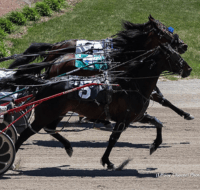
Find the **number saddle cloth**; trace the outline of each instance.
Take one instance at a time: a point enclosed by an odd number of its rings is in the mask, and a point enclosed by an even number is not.
[[[107,85],[96,85],[82,88],[82,89],[72,92],[71,91],[68,95],[69,100],[70,99],[82,101],[94,101],[98,104],[102,104],[104,105],[110,103],[110,99],[108,97],[112,92],[112,85],[111,87],[108,83]],[[94,77],[81,77],[69,75],[64,77],[55,78],[56,81],[62,81],[62,80],[66,82],[66,87],[67,89],[71,89],[82,86],[86,84],[95,83],[104,83],[105,79],[106,78],[98,78],[98,79]]]

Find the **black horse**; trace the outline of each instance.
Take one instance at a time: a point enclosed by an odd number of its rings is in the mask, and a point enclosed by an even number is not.
[[[111,96],[112,100],[109,106],[109,114],[112,120],[116,122],[114,129],[110,137],[107,148],[101,160],[103,167],[106,163],[108,169],[114,169],[114,164],[109,160],[109,156],[112,149],[123,131],[127,128],[130,123],[139,121],[144,114],[149,104],[150,96],[155,87],[160,74],[164,71],[168,71],[179,74],[183,77],[189,76],[192,69],[189,66],[180,56],[178,53],[173,50],[169,44],[165,44],[156,48],[145,57],[127,63],[125,72],[118,75],[115,74],[110,82],[116,84],[120,84],[121,88],[115,87]],[[55,130],[56,126],[61,120],[60,116],[64,116],[69,111],[73,111],[84,115],[90,119],[105,119],[107,115],[104,110],[104,105],[99,105],[94,101],[89,102],[87,101],[82,101],[74,99],[75,94],[67,94],[60,97],[46,101],[39,105],[35,110],[35,119],[31,125],[33,130],[26,128],[21,134],[15,145],[17,152],[24,141],[26,141],[30,136],[34,134],[33,129],[36,133],[45,127],[51,130]],[[66,82],[62,82],[49,85],[47,85],[41,88],[36,96],[36,100],[67,90],[68,86]],[[63,144],[69,156],[71,156],[73,151],[70,142],[59,134],[56,133],[51,135]],[[162,128],[157,128],[157,136],[150,149],[150,153],[154,152],[162,142]],[[12,85],[16,82],[12,81]]]

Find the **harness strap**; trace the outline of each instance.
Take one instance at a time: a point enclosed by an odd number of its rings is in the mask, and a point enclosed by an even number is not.
[[[111,120],[111,118],[109,110],[109,105],[112,101],[112,97],[113,91],[114,90],[110,89],[110,86],[106,86],[106,102],[107,102],[105,106],[104,105],[104,110],[106,117],[105,121],[106,120]]]

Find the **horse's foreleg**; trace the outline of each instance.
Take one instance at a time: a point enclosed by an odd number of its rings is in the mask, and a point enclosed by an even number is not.
[[[155,91],[152,95],[151,99],[154,100],[154,101],[159,103],[163,106],[170,108],[174,111],[179,115],[182,117],[183,115],[184,119],[190,120],[194,119],[194,117],[188,113],[183,111],[183,110],[180,109],[175,106],[170,102],[166,99],[164,97],[162,94],[156,92]]]
[[[113,147],[114,147],[122,132],[126,127],[124,123],[116,123],[113,131],[109,139],[108,145],[106,150],[102,158],[101,157],[101,162],[104,167],[106,163],[107,165],[107,169],[114,169],[114,164],[109,160],[109,156],[111,152]]]
[[[70,142],[65,138],[58,133],[55,133],[50,135],[52,136],[58,140],[58,141],[62,143],[65,148],[65,149],[67,153],[71,158],[73,151],[73,150]],[[53,121],[52,123],[48,124],[44,130],[47,132],[52,132],[47,129],[54,130],[55,130],[58,124],[61,120],[61,118],[58,119]]]
[[[157,136],[153,143],[150,147],[150,156],[153,152],[157,151],[156,150],[162,142],[162,128],[157,128]]]

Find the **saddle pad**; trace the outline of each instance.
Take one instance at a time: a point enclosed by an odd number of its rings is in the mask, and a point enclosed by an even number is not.
[[[103,90],[102,86],[89,86],[91,87],[86,87],[79,90],[78,93],[79,98],[83,99],[94,100],[97,96],[99,92]],[[98,80],[86,80],[82,81],[75,81],[74,85],[77,86],[82,86],[86,84],[95,83],[100,83],[100,81]]]
[[[79,54],[75,54],[75,67],[80,68],[84,68],[86,70],[106,70],[108,69],[108,65],[105,60],[104,56],[98,55]],[[91,66],[85,67],[88,65],[89,65]],[[89,64],[93,64],[91,65]]]
[[[104,55],[104,50],[103,52],[104,47],[104,43],[101,41],[95,41],[81,40],[77,40],[76,45],[76,54],[78,54],[86,52],[89,50],[92,50],[93,52],[93,54]]]
[[[98,102],[103,104],[106,102],[107,102],[106,96],[109,87],[109,90],[113,90],[111,86],[107,87],[109,86],[94,85],[96,86],[91,86],[83,88],[79,90],[69,93],[68,96],[69,99],[85,101],[94,101],[95,99],[99,101]],[[105,78],[98,78],[98,79],[94,77],[82,77],[67,75],[69,76],[61,77],[58,79],[61,80],[66,81],[66,89],[71,89],[82,86],[86,84],[95,83],[103,83],[105,80]],[[57,77],[56,80],[58,80]],[[68,79],[68,81],[65,80]]]

